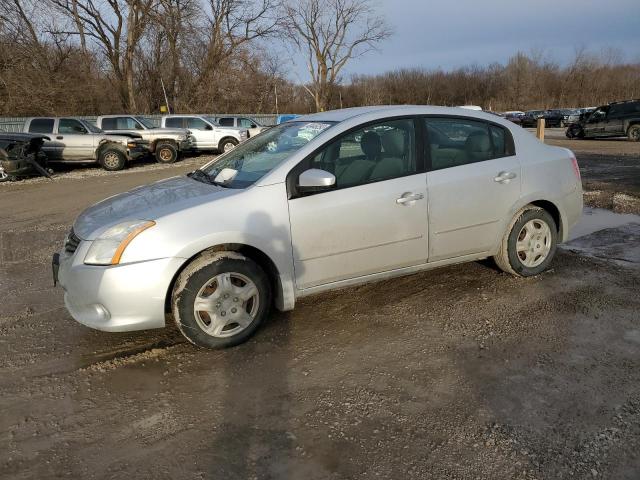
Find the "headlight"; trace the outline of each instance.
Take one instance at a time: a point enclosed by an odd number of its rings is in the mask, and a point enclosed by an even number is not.
[[[118,264],[125,249],[134,238],[145,230],[155,225],[155,222],[144,220],[133,220],[121,223],[109,228],[99,237],[93,241],[84,259],[84,264],[99,265],[113,265]]]

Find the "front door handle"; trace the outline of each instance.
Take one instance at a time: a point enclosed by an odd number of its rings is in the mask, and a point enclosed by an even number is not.
[[[400,197],[396,199],[396,203],[402,205],[410,206],[416,201],[424,198],[424,195],[420,193],[404,192]]]
[[[57,136],[56,139],[61,140],[63,139],[63,136]]]
[[[518,175],[514,174],[516,173],[503,171],[498,173],[498,174],[494,179],[495,182],[502,183],[508,183]]]

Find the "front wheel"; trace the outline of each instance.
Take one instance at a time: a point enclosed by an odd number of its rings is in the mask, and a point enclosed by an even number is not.
[[[632,125],[628,130],[628,140],[636,142],[640,141],[640,125]]]
[[[156,145],[155,152],[155,156],[158,163],[162,163],[167,164],[174,163],[178,158],[178,150],[174,144],[166,142]]]
[[[528,205],[518,212],[504,236],[498,253],[494,258],[497,265],[504,271],[513,275],[526,277],[539,274],[548,268],[556,252],[558,237],[558,232],[556,224],[553,218],[546,210],[532,205]]]
[[[175,322],[182,333],[190,342],[196,345],[209,348],[222,348],[236,345],[243,342],[251,336],[269,313],[271,302],[271,291],[268,278],[260,266],[251,260],[236,252],[206,252],[192,262],[178,277],[172,295],[172,310]]]
[[[120,151],[112,148],[106,148],[100,153],[99,160],[100,165],[106,170],[109,171],[115,171],[124,169],[126,165],[126,158],[124,154]]]

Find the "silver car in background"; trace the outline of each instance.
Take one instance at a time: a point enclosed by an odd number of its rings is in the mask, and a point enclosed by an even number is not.
[[[570,150],[543,144],[525,130],[498,116],[466,109],[422,106],[351,108],[303,116],[265,131],[185,177],[174,177],[115,196],[88,208],[77,218],[61,252],[53,256],[54,272],[63,288],[66,307],[78,322],[105,331],[124,331],[164,327],[166,313],[171,313],[181,332],[194,344],[215,348],[233,345],[248,339],[273,307],[290,311],[300,297],[334,289],[412,273],[441,266],[493,257],[500,268],[516,276],[538,275],[550,265],[558,243],[565,241],[582,212],[582,188],[576,159]]]

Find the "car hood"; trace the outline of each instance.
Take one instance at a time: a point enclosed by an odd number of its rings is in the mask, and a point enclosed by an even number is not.
[[[196,205],[239,192],[239,190],[222,187],[197,181],[186,176],[174,177],[128,191],[108,198],[88,208],[78,216],[73,226],[74,232],[78,237],[84,240],[93,240],[108,228],[123,221],[130,220],[156,220],[161,217]]]

